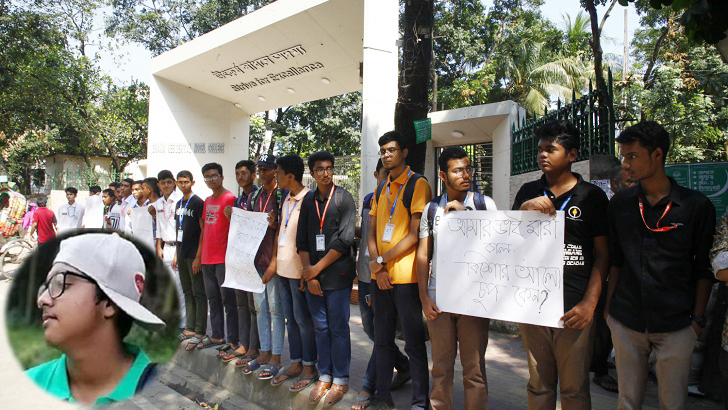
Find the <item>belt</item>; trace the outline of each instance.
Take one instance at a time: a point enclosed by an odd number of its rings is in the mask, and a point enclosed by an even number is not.
[[[164,245],[172,246],[176,246],[177,244],[177,242],[175,241],[164,241]]]

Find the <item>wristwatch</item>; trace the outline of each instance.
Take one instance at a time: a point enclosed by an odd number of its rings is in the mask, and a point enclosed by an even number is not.
[[[690,318],[693,321],[701,328],[704,328],[706,325],[706,321],[707,323],[706,317],[703,315],[691,314]]]
[[[382,256],[381,255],[376,258],[376,262],[383,266],[387,266],[386,265],[384,261]]]

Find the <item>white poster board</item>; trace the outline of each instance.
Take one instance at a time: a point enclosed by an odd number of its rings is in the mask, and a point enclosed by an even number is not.
[[[233,207],[230,223],[225,261],[225,280],[222,286],[242,290],[261,293],[266,289],[254,264],[254,259],[263,238],[267,232],[268,222],[268,213],[252,212]]]
[[[131,221],[132,235],[133,236],[149,246],[152,250],[156,249],[153,228],[154,227],[152,215],[148,212],[148,206],[130,208],[131,213],[130,217]]]
[[[93,195],[95,196],[89,196],[86,201],[84,213],[84,228],[102,228],[104,225],[104,207],[101,196]]]
[[[564,212],[560,210],[554,218],[536,211],[469,211],[446,213],[437,228],[436,289],[436,304],[441,311],[551,327],[563,327],[560,319],[563,315],[563,286]]]

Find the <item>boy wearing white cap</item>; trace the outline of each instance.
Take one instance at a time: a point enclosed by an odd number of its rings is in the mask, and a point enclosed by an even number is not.
[[[64,240],[44,283],[39,287],[37,303],[42,312],[44,335],[47,343],[63,352],[60,358],[29,369],[26,374],[49,393],[61,399],[80,404],[106,404],[129,399],[144,385],[154,365],[140,348],[123,342],[134,321],[151,331],[164,327],[164,322],[139,303],[145,281],[145,265],[141,254],[133,244],[116,234],[90,233],[76,236]]]

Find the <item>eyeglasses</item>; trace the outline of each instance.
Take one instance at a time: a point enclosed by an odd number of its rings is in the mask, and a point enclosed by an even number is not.
[[[383,149],[379,150],[378,152],[380,156],[381,157],[385,156],[388,153],[392,155],[399,150],[401,149],[399,148],[389,147],[391,148]]]
[[[49,296],[53,299],[59,298],[65,291],[67,283],[67,276],[75,276],[81,278],[95,284],[95,281],[88,276],[68,271],[64,272],[59,272],[47,279],[44,283],[39,286],[37,296],[37,301],[45,291],[49,291]]]
[[[472,167],[466,167],[464,168],[456,168],[451,170],[452,173],[458,176],[461,176],[467,173],[468,175],[472,175],[474,171]]]
[[[214,176],[204,177],[204,181],[207,182],[215,181],[219,179],[221,177],[218,175],[212,175]]]
[[[324,168],[317,168],[312,171],[317,175],[324,175],[324,173],[328,173],[333,174],[334,172],[334,168],[332,167],[328,167]]]

